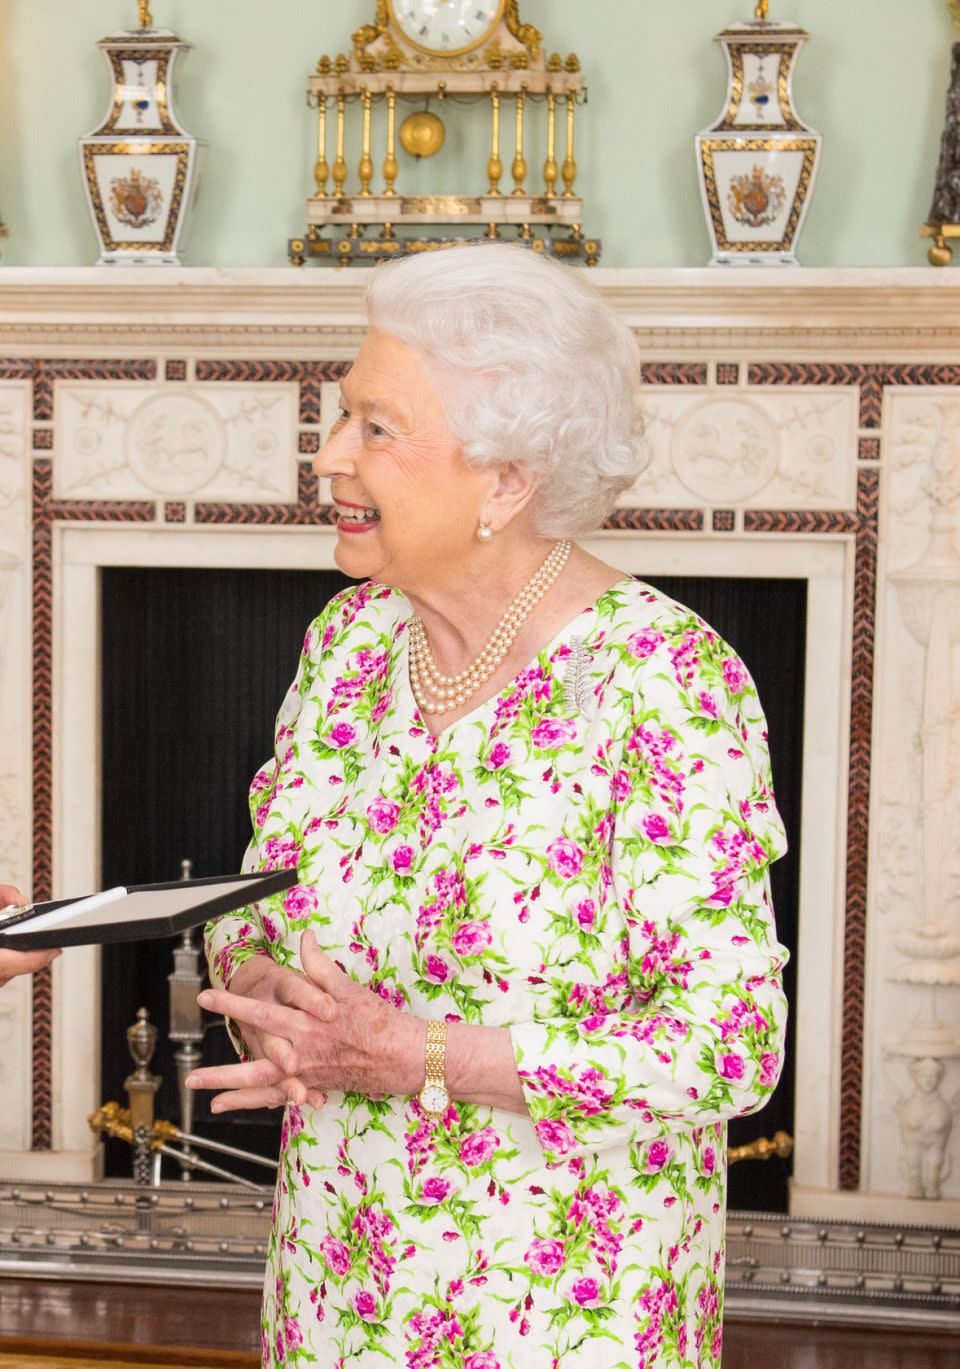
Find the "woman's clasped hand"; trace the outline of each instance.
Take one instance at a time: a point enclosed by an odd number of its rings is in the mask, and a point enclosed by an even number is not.
[[[328,1091],[411,1094],[418,1086],[416,1062],[422,1057],[425,1025],[410,1014],[401,1013],[373,991],[351,980],[330,957],[319,950],[313,932],[305,931],[300,942],[303,973],[277,965],[270,957],[254,956],[235,971],[229,991],[210,989],[199,996],[201,1006],[234,1022],[240,1030],[248,1057],[239,1064],[195,1070],[187,1079],[189,1088],[222,1090],[211,1101],[212,1112],[282,1106],[289,1102],[322,1107]]]

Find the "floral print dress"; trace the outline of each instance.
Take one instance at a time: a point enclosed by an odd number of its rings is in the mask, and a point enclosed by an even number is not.
[[[284,894],[211,924],[206,937],[213,981],[222,984],[253,953],[297,968],[299,935],[306,927],[346,971],[404,1011],[510,1028],[529,1117],[457,1102],[434,1124],[411,1097],[332,1094],[321,1112],[289,1106],[285,1117],[263,1309],[263,1365],[405,1366],[409,1369],[669,1369],[718,1365],[721,1351],[726,1120],[762,1107],[780,1074],[785,1008],[766,868],[786,847],[772,793],[764,720],[750,676],[733,651],[696,615],[642,583],[625,578],[577,616],[502,692],[433,738],[418,714],[408,679],[407,599],[374,582],[338,594],[307,632],[297,676],[278,715],[275,757],[253,780],[250,868],[298,867],[300,882]]]

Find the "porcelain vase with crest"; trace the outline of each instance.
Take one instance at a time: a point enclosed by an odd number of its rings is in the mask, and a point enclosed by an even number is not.
[[[767,0],[760,0],[754,20],[733,24],[715,37],[725,52],[728,71],[726,104],[718,120],[696,136],[701,189],[713,248],[712,264],[797,265],[796,246],[819,165],[822,137],[800,120],[793,106],[792,80],[798,52],[810,35],[795,24],[767,19]]]
[[[180,265],[178,246],[193,183],[197,143],[178,122],[172,103],[172,76],[179,54],[189,46],[174,32],[153,27],[147,3],[139,4],[141,28],[111,34],[98,43],[111,67],[112,85],[110,105],[103,123],[79,142],[81,166],[86,194],[100,246],[100,263]]]

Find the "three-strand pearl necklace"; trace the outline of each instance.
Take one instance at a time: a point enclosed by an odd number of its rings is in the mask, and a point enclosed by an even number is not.
[[[442,714],[462,707],[486,682],[502,663],[516,639],[521,627],[535,606],[558,579],[570,554],[571,541],[563,540],[557,542],[531,580],[521,589],[496,626],[481,652],[464,670],[453,676],[444,675],[436,665],[422,621],[416,614],[410,619],[410,677],[413,693],[421,713]]]

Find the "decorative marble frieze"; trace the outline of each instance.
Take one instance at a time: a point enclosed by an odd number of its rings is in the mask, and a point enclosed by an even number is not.
[[[297,497],[297,432],[299,393],[296,383],[167,385],[64,382],[58,386],[54,438],[57,459],[54,470],[54,497],[61,499],[134,499],[155,496],[170,500],[194,497],[294,503]]]
[[[642,401],[652,461],[638,483],[621,497],[621,504],[651,503],[674,508],[737,504],[745,508],[788,507],[792,508],[853,509],[856,505],[856,469],[849,456],[855,444],[858,421],[857,392],[851,389],[784,390],[733,389],[721,380],[719,389],[644,388]]]

